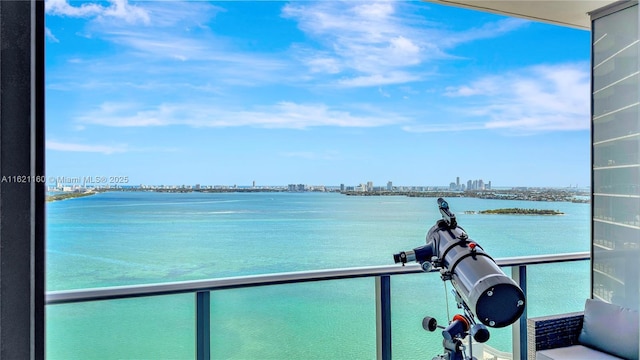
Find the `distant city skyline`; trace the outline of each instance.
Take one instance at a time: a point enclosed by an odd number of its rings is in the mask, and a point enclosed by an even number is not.
[[[581,186],[570,184],[566,186],[525,186],[515,185],[494,187],[491,180],[485,182],[481,179],[467,180],[466,184],[452,182],[448,185],[442,184],[398,184],[388,181],[383,184],[378,184],[372,181],[364,181],[352,184],[340,183],[294,183],[272,184],[260,184],[254,180],[249,184],[196,183],[131,183],[128,177],[81,176],[73,177],[58,177],[50,176],[46,178],[46,183],[49,189],[65,187],[68,191],[74,188],[84,188],[129,187],[140,188],[155,187],[201,189],[224,188],[228,189],[239,188],[255,188],[259,189],[278,188],[287,188],[294,191],[323,188],[346,190],[379,191],[390,190],[415,190],[420,191],[437,190],[470,191],[517,188],[574,188],[587,189],[591,186]]]
[[[564,187],[590,185],[590,32],[424,2],[402,1],[361,2],[335,1],[252,2],[160,1],[136,2],[124,0],[94,1],[46,0],[46,172],[48,177],[127,177],[130,184],[219,184],[243,186],[301,184],[334,185],[372,182],[385,186],[387,181],[408,186],[449,186],[452,174],[464,179],[492,179],[492,186]]]

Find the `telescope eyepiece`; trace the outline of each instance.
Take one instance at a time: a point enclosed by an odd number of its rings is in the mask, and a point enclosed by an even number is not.
[[[407,251],[403,251],[399,253],[393,255],[395,263],[400,263],[404,264],[410,261],[417,261],[416,256],[416,254],[414,250],[411,250]]]
[[[439,209],[444,209],[448,210],[449,208],[448,203],[443,198],[439,198],[437,201]]]

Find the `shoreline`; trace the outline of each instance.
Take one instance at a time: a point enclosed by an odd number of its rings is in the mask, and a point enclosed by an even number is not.
[[[47,195],[46,198],[46,202],[50,202],[59,201],[78,198],[89,196],[97,194],[98,193],[94,191],[91,191],[82,193],[78,192],[68,193],[64,193],[53,195]]]
[[[564,213],[557,210],[535,209],[511,208],[501,208],[503,209],[484,210],[477,212],[478,214],[499,215],[534,215],[551,216],[564,215]]]
[[[281,193],[336,193],[348,196],[393,196],[443,198],[472,198],[502,200],[516,200],[550,202],[590,203],[590,193],[584,192],[578,192],[560,189],[510,190],[502,190],[458,191],[446,191],[442,190],[428,191],[394,191],[390,190],[356,191],[324,190],[290,191],[286,189],[240,188],[206,189],[180,188],[143,188],[133,187],[131,188],[93,188],[89,189],[90,194],[105,192],[146,192],[169,193],[270,193],[276,192]],[[86,196],[84,195],[75,196],[62,197],[62,199]],[[84,193],[64,193],[68,194],[86,194]]]

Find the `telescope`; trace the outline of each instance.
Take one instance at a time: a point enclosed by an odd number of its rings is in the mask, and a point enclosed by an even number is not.
[[[458,226],[456,217],[450,210],[447,202],[439,197],[437,204],[442,217],[427,233],[426,244],[409,251],[403,251],[393,255],[395,263],[419,262],[425,271],[439,270],[443,281],[450,281],[453,286],[458,307],[464,310],[465,315],[457,315],[443,332],[445,347],[452,354],[449,359],[464,359],[459,355],[460,339],[470,334],[478,342],[485,342],[489,337],[488,330],[482,325],[499,328],[511,325],[524,313],[525,301],[524,293],[514,280],[504,274],[494,261],[479,244],[469,238],[464,229]],[[437,326],[435,319],[427,317],[423,321],[424,330],[434,331]],[[484,325],[476,324],[477,319]]]

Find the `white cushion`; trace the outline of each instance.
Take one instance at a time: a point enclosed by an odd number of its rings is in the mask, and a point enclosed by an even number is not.
[[[582,330],[578,339],[579,343],[611,354],[622,358],[636,360],[638,359],[639,337],[639,315],[637,311],[622,307],[614,304],[592,299],[587,299],[585,306],[584,317]]]
[[[536,360],[613,360],[624,360],[624,359],[581,345],[574,345],[555,349],[541,350],[536,352]]]

